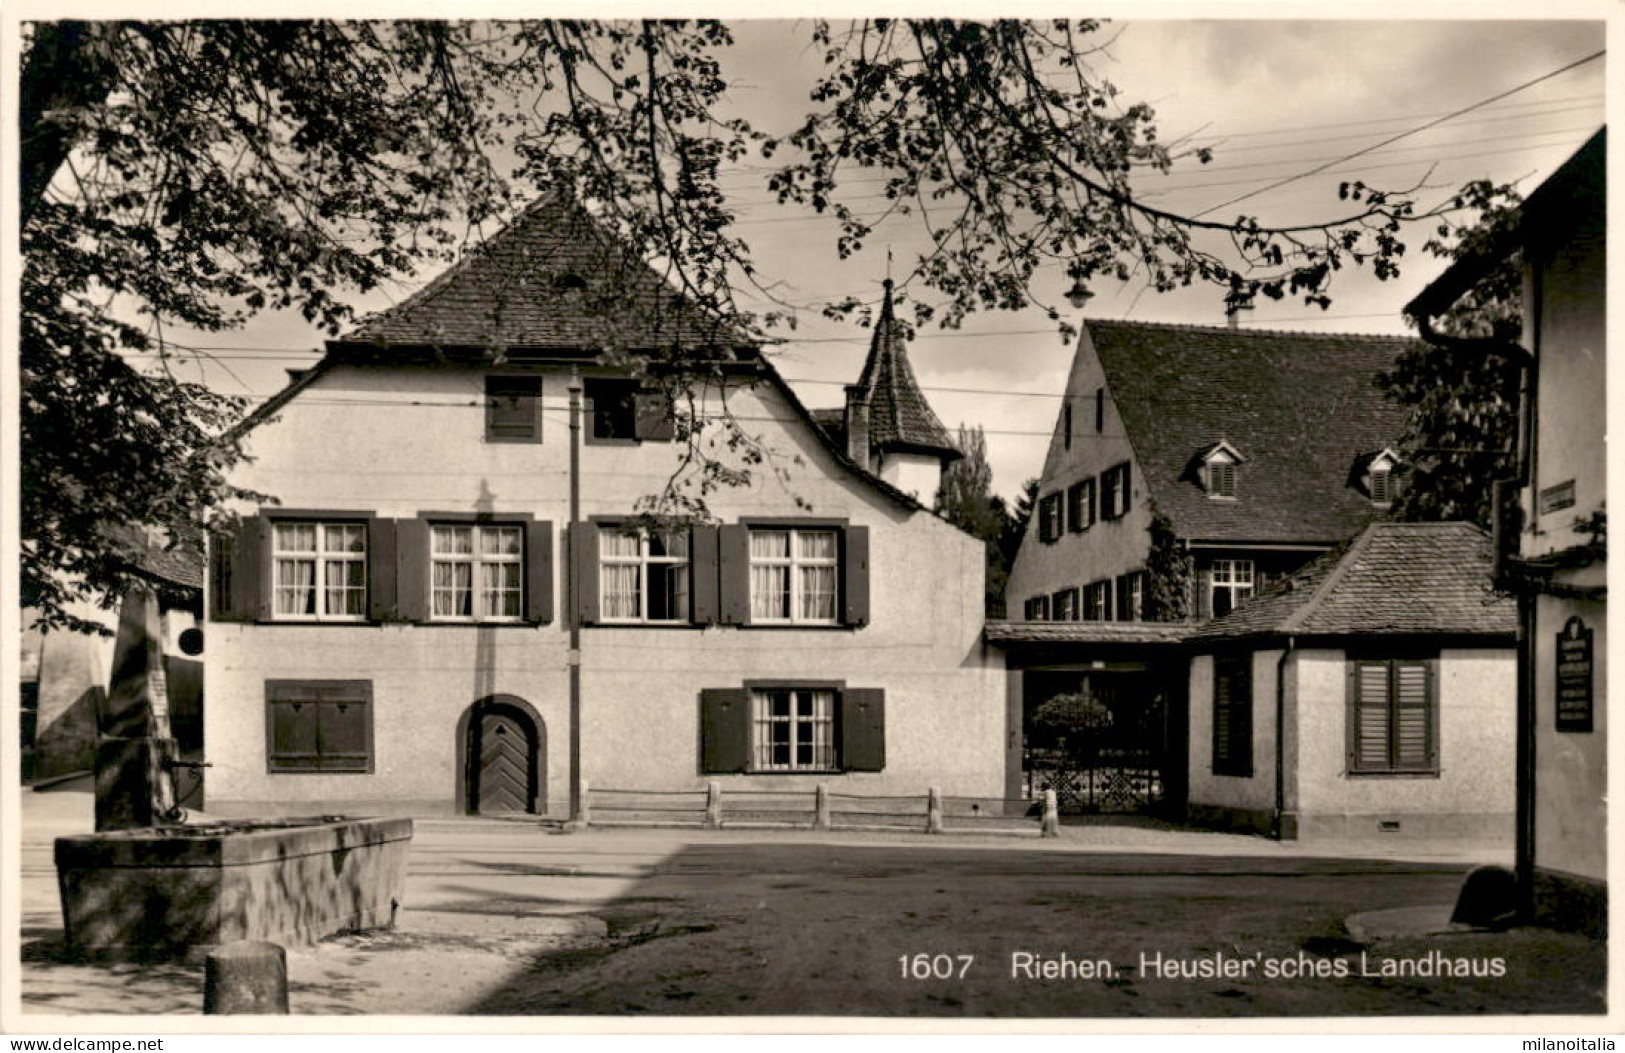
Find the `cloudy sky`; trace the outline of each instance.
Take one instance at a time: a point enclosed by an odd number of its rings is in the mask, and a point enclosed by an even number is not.
[[[1567,21],[1126,21],[1110,27],[1117,35],[1097,71],[1120,87],[1123,100],[1152,103],[1163,141],[1185,137],[1215,150],[1210,165],[1191,162],[1145,182],[1140,192],[1160,208],[1227,219],[1243,211],[1265,222],[1307,222],[1342,214],[1335,188],[1350,177],[1398,189],[1426,180],[1423,203],[1437,201],[1470,179],[1485,177],[1531,189],[1603,123],[1605,61],[1593,61],[1518,91],[1511,91],[1603,49],[1606,35],[1602,22]],[[1010,496],[1041,467],[1071,352],[1040,311],[973,316],[961,331],[922,330],[910,347],[912,362],[938,413],[951,429],[963,421],[985,427],[997,491]],[[818,319],[817,303],[850,294],[877,299],[889,247],[900,279],[924,243],[919,228],[899,220],[879,229],[865,254],[840,263],[834,255],[835,222],[770,204],[763,168],[747,166],[724,177],[762,273],[785,284],[787,299],[810,305],[794,338],[772,352],[778,367],[811,407],[839,404],[842,384],[856,379],[868,339],[865,330]],[[798,116],[819,66],[803,22],[739,23],[728,69],[731,102],[764,129],[783,130]],[[1253,327],[1403,333],[1400,307],[1443,267],[1418,255],[1399,279],[1380,284],[1363,273],[1341,276],[1328,312],[1290,301],[1262,305],[1245,323]],[[286,368],[313,362],[323,337],[296,319],[270,317],[243,331],[206,337],[219,356],[205,375],[222,390],[265,396],[281,385]],[[1122,286],[1099,285],[1083,316],[1222,325],[1221,295],[1207,288],[1160,296],[1132,282]],[[1316,175],[1272,190],[1270,185],[1507,92],[1512,94]],[[380,309],[403,294],[397,290],[355,302],[361,310]],[[1059,300],[1067,279],[1056,272],[1051,298]]]

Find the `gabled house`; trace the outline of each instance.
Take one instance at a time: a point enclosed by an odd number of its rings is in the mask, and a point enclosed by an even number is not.
[[[1182,641],[1194,627],[1240,607],[1254,594],[1350,537],[1392,507],[1396,441],[1405,429],[1404,410],[1381,395],[1374,381],[1411,343],[1399,338],[1090,320],[1084,324],[1044,464],[1034,515],[1011,572],[1006,595],[1012,621],[989,626],[989,638],[1004,646],[1024,715],[1029,782],[1054,748],[1032,716],[1040,705],[1058,695],[1083,693],[1110,709],[1112,729],[1138,729],[1107,752],[1136,758],[1127,778],[1140,788],[1134,802],[1181,809],[1187,773],[1187,676]]]
[[[909,461],[887,482],[889,456],[920,451],[883,430],[901,386],[884,380],[885,354],[872,353],[864,378],[871,442],[839,442],[823,430],[746,335],[721,325],[678,295],[572,201],[546,198],[410,299],[361,325],[244,424],[249,462],[233,480],[278,502],[241,509],[240,528],[212,548],[207,709],[210,809],[228,814],[275,811],[579,813],[581,786],[624,790],[805,789],[822,782],[841,792],[1002,794],[1006,721],[1002,657],[982,642],[983,545],[934,515],[901,486],[935,492],[925,464]],[[638,514],[647,499],[700,456],[746,475],[707,494],[710,519],[653,519]],[[673,398],[652,363],[673,350],[706,368]],[[722,416],[731,414],[743,442],[729,443]]]
[[[1607,927],[1607,635],[1606,480],[1607,473],[1606,130],[1598,132],[1525,201],[1519,224],[1502,240],[1454,263],[1406,308],[1428,341],[1477,353],[1502,355],[1524,363],[1518,477],[1503,485],[1511,499],[1498,502],[1499,583],[1518,597],[1521,634],[1518,704],[1517,819],[1517,873],[1523,911],[1542,923],[1603,936]],[[1435,331],[1431,322],[1474,288],[1481,278],[1516,257],[1524,273],[1522,334],[1518,342],[1456,339]]]
[[[1286,839],[1411,837],[1512,840],[1516,605],[1494,591],[1490,536],[1472,524],[1376,522],[1334,552],[1318,558],[1234,611],[1199,628],[1189,636],[1191,718],[1188,816],[1201,823],[1251,829]]]
[[[1398,338],[1088,320],[1085,324],[1041,477],[1037,511],[1011,573],[1008,605],[1025,620],[1202,621],[1227,613],[1257,589],[1352,535],[1391,506],[1397,456],[1391,447],[1404,431],[1404,409],[1384,397],[1373,382],[1411,342]],[[1153,574],[1153,521],[1160,515],[1166,523],[1166,543],[1191,558],[1188,582]]]

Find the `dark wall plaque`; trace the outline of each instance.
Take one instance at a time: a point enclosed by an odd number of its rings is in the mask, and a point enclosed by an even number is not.
[[[1593,633],[1578,616],[1571,616],[1557,635],[1555,659],[1556,694],[1555,698],[1556,730],[1560,732],[1591,733],[1593,729]]]

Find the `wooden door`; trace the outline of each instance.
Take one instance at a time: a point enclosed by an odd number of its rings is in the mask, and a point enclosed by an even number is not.
[[[535,809],[536,763],[535,730],[525,715],[509,709],[496,709],[484,713],[479,720],[476,744],[478,761],[474,797],[478,814],[525,813]]]

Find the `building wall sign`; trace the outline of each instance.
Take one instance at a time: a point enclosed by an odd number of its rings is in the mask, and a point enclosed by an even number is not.
[[[1589,733],[1593,731],[1593,631],[1585,626],[1579,616],[1571,616],[1557,635],[1555,672],[1556,680],[1556,728],[1558,732]]]
[[[1572,479],[1541,489],[1539,496],[1539,513],[1543,515],[1575,506],[1575,483]]]

